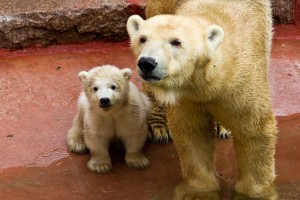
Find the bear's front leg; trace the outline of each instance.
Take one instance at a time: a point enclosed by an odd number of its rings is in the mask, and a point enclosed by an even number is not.
[[[71,128],[68,132],[67,137],[67,143],[68,149],[72,152],[80,153],[84,153],[88,150],[85,142],[84,135],[84,128],[83,115],[84,115],[83,111],[79,108],[77,113],[75,117],[74,118],[73,123]]]
[[[149,98],[152,104],[152,108],[150,114],[148,118],[148,124],[150,131],[150,135],[149,139],[155,143],[167,143],[171,141],[172,139],[171,133],[169,131],[167,124],[167,114],[166,107],[156,100],[150,88],[145,84],[143,84],[143,90],[145,93]]]
[[[275,163],[274,159],[276,136],[276,123],[274,117],[267,117],[264,119],[260,119],[259,125],[250,125],[251,119],[248,125],[240,125],[240,132],[233,136],[236,153],[238,166],[238,179],[235,188],[236,192],[233,199],[236,200],[252,200],[250,199],[277,200],[279,198],[273,183],[275,178]]]
[[[214,200],[219,198],[218,192],[219,188],[215,173],[214,159],[215,143],[213,134],[214,130],[214,123],[211,116],[203,106],[186,100],[179,102],[175,106],[171,106],[168,111],[169,121],[170,128],[173,134],[174,143],[179,155],[182,171],[183,180],[181,184],[176,187],[174,193],[174,200],[193,199],[209,199]]]
[[[112,169],[111,159],[109,153],[109,149],[110,141],[111,137],[109,135],[111,134],[104,135],[106,134],[99,134],[99,131],[95,130],[90,127],[88,127],[86,131],[86,142],[89,149],[90,149],[91,157],[87,164],[88,167],[91,171],[99,173],[105,173],[111,171]]]

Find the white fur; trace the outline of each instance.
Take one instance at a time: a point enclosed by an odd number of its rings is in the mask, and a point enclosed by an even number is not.
[[[169,128],[172,133],[177,151],[180,158],[183,181],[174,191],[173,199],[219,199],[218,191],[219,187],[215,171],[214,158],[215,142],[209,133],[213,133],[214,129],[212,121],[216,120],[232,131],[236,155],[238,174],[233,199],[278,199],[274,185],[275,171],[275,163],[274,159],[276,138],[276,121],[273,113],[267,76],[272,34],[271,8],[269,0],[244,1],[222,0],[147,0],[147,20],[143,20],[137,16],[130,17],[127,26],[131,41],[131,47],[136,58],[140,56],[142,52],[147,52],[154,47],[160,55],[151,55],[151,67],[144,71],[143,62],[137,62],[142,72],[140,76],[145,80],[145,84],[158,100],[168,104],[167,111]],[[166,62],[158,63],[157,57],[165,57]]]
[[[140,92],[134,84],[129,81],[132,73],[130,69],[126,69],[120,70],[112,66],[106,66],[102,67],[94,68],[88,72],[80,72],[79,76],[83,83],[83,91],[80,96],[78,102],[78,111],[71,128],[68,133],[68,146],[70,150],[79,153],[84,152],[87,147],[91,153],[91,158],[88,164],[90,170],[100,173],[110,171],[112,167],[108,150],[110,142],[116,138],[120,139],[124,144],[126,152],[125,159],[128,166],[135,168],[143,168],[148,166],[149,162],[145,156],[141,153],[143,146],[147,136],[147,120],[151,107],[149,100],[144,94]],[[102,98],[111,98],[111,106],[106,108],[99,107],[99,100]],[[116,89],[110,89],[112,84],[117,84]],[[95,86],[99,89],[96,91],[92,90]]]
[[[130,37],[136,34],[139,29],[141,24],[142,24],[144,20],[139,16],[137,15],[133,15],[135,16],[132,16],[128,19],[127,24],[127,30],[129,34]]]
[[[209,51],[209,56],[211,56],[212,57],[215,51],[219,45],[222,41],[224,37],[224,32],[222,28],[220,26],[216,25],[210,25],[206,30],[206,36],[207,44]]]
[[[153,88],[153,92],[158,101],[166,105],[175,105],[176,103],[177,98],[178,100],[179,94],[180,93],[174,93],[176,92],[169,90],[170,91],[166,90],[165,90],[158,88]]]

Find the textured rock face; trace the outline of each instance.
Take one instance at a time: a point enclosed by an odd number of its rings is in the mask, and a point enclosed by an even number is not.
[[[20,48],[35,44],[47,45],[53,43],[89,41],[98,39],[117,40],[123,40],[127,38],[126,26],[126,22],[129,16],[133,14],[138,14],[143,15],[145,6],[145,3],[135,4],[129,3],[122,0],[63,0],[65,1],[57,0],[26,0],[21,1],[17,0],[1,0],[0,7],[0,48]]]
[[[295,9],[295,5],[296,1],[298,1],[300,2],[299,0],[271,0],[272,4],[273,12],[273,20],[275,24],[287,24],[292,23],[294,22],[295,12],[294,14]]]
[[[127,39],[126,22],[129,16],[133,14],[137,14],[144,16],[146,0],[0,0],[0,48],[10,48],[10,49],[27,47],[33,44],[40,44],[45,46],[51,44],[59,43],[80,42],[96,40],[111,40],[118,41]],[[295,21],[294,17],[300,16],[294,13],[296,2],[299,8],[299,0],[272,0],[274,23],[291,23]]]

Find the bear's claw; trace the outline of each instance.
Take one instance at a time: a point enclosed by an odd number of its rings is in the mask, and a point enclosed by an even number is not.
[[[111,163],[98,163],[90,160],[87,165],[88,165],[88,168],[92,171],[98,173],[106,173],[111,171],[112,170],[112,166]]]
[[[226,131],[221,131],[217,133],[219,138],[223,139],[227,139],[231,137],[231,131],[228,131],[224,129]]]
[[[134,154],[129,154],[125,156],[126,163],[128,167],[135,169],[142,169],[147,168],[150,164],[149,160],[143,155],[139,153],[132,153]]]
[[[219,138],[223,139],[227,139],[231,137],[231,131],[228,130],[224,128],[221,124],[217,123],[216,124],[216,132]]]
[[[180,200],[184,199],[191,200],[219,200],[219,195],[218,191],[200,192],[196,190],[191,189],[184,186],[184,184],[179,184],[175,189],[173,197],[173,200]]]
[[[68,148],[71,152],[80,153],[84,153],[88,152],[88,149],[85,143],[72,141],[70,143],[69,141]]]
[[[148,161],[134,162],[129,162],[127,163],[128,167],[135,169],[143,169],[148,167],[149,165],[149,161],[147,160]]]
[[[155,143],[167,143],[172,141],[172,136],[167,127],[163,126],[161,127],[153,127],[151,131],[151,133],[148,137],[149,140]]]

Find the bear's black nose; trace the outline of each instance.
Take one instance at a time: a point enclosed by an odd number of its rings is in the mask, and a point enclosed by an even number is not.
[[[138,66],[140,70],[146,73],[148,72],[152,72],[155,68],[157,65],[156,61],[154,61],[156,60],[150,57],[141,57],[138,62]]]
[[[101,98],[100,101],[100,105],[103,106],[108,106],[110,103],[110,99],[108,98]]]

